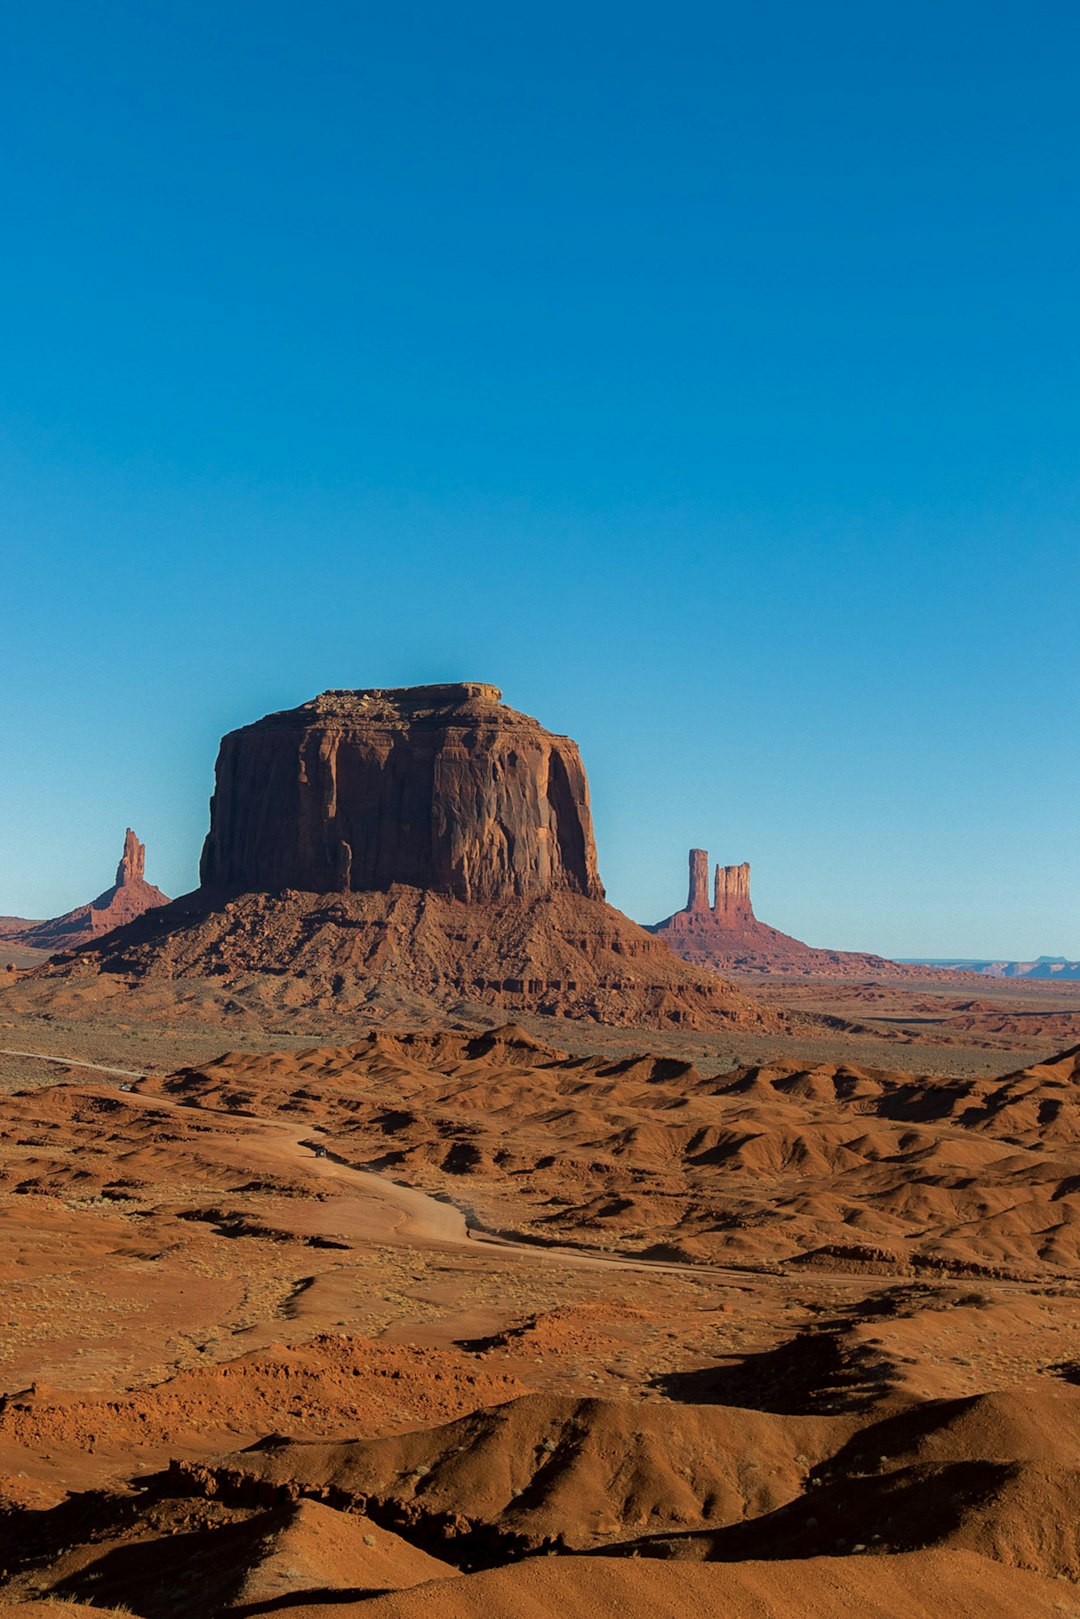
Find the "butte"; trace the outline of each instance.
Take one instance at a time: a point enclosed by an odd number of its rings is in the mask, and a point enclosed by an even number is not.
[[[940,978],[944,975],[888,960],[878,955],[813,947],[762,922],[755,915],[750,897],[750,863],[714,867],[712,902],[709,897],[709,856],[704,849],[689,850],[689,889],[686,907],[648,929],[685,961],[719,972],[866,978]]]
[[[145,847],[128,827],[114,883],[90,902],[52,919],[37,921],[13,917],[0,917],[0,939],[27,949],[49,952],[65,951],[100,937],[133,920],[153,908],[168,905],[168,896],[145,879]]]
[[[575,743],[504,705],[498,688],[480,682],[393,689],[334,691],[231,732],[221,743],[198,890],[30,973],[17,989],[57,995],[63,981],[83,1001],[97,980],[100,991],[141,990],[143,1004],[170,985],[174,1002],[289,1017],[337,1012],[377,1019],[451,1013],[467,1019],[486,1009],[590,1019],[608,1024],[705,1029],[773,1027],[774,1017],[707,969],[685,961],[607,902],[599,874],[585,772]]]

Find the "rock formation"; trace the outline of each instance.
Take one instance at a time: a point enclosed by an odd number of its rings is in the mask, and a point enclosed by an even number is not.
[[[657,927],[680,932],[697,929],[704,925],[707,931],[714,921],[727,929],[754,922],[749,890],[749,864],[715,867],[712,903],[709,897],[709,859],[707,851],[694,848],[689,851],[689,889],[686,907]]]
[[[709,909],[708,894],[708,856],[707,851],[691,848],[689,856],[689,889],[687,905],[687,913],[691,915],[706,915]]]
[[[162,987],[177,979],[200,979],[233,1010],[362,1013],[370,1020],[452,1008],[459,1017],[484,1008],[588,1018],[615,1024],[772,1027],[778,1020],[710,972],[688,964],[604,900],[592,828],[587,781],[576,744],[501,704],[498,688],[477,682],[393,690],[333,691],[233,732],[222,740],[198,891],[48,970]]]
[[[673,951],[685,960],[721,972],[785,973],[829,976],[888,977],[919,977],[916,970],[871,954],[814,948],[759,921],[754,914],[750,894],[750,863],[715,867],[713,899],[710,907],[707,888],[708,852],[690,849],[690,889],[687,906],[648,930],[665,940]]]
[[[17,918],[0,918],[0,939],[27,949],[52,952],[69,950],[106,934],[135,920],[149,910],[169,904],[168,896],[145,880],[145,846],[128,827],[114,883],[94,900],[58,917],[43,921],[34,921]]]
[[[127,828],[122,856],[117,867],[115,879],[115,889],[129,889],[144,879],[145,865],[145,845],[139,841],[131,828]]]
[[[717,920],[729,925],[746,923],[754,920],[750,897],[750,864],[745,862],[739,865],[715,866],[713,915]]]
[[[330,691],[293,710],[274,714],[224,737],[219,754],[210,828],[201,860],[202,887],[232,891],[292,888],[316,892],[386,890],[396,882],[476,903],[567,893],[602,899],[585,775],[576,744],[501,704],[498,688],[477,682],[394,690]]]

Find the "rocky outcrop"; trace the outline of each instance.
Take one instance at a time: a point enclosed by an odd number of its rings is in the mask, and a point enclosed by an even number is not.
[[[871,978],[927,976],[912,968],[871,954],[814,948],[757,920],[750,897],[750,863],[715,867],[712,905],[708,903],[707,883],[708,855],[701,849],[690,850],[690,890],[687,907],[648,929],[685,961],[723,973],[785,974]]]
[[[691,849],[689,853],[689,889],[686,911],[692,915],[706,915],[709,909],[708,892],[708,854],[705,850]]]
[[[131,828],[127,828],[122,856],[117,867],[114,887],[117,892],[122,889],[131,890],[140,882],[144,880],[145,864],[145,845],[139,841]]]
[[[168,896],[145,880],[145,846],[128,827],[114,884],[92,901],[58,917],[43,921],[26,921],[16,918],[0,918],[0,939],[29,949],[53,952],[68,950],[100,937],[119,927],[132,922],[149,910],[169,904]]]
[[[230,1010],[317,1016],[352,1013],[374,1022],[401,1015],[481,1017],[485,1008],[590,1019],[615,1025],[771,1028],[782,1021],[709,971],[688,964],[602,898],[585,773],[575,744],[501,704],[498,688],[477,682],[393,690],[335,691],[232,733],[222,741],[199,891],[46,969],[55,1004],[57,972],[85,985],[91,973],[159,995],[177,980],[203,980],[202,994]]]
[[[713,897],[710,904],[709,891],[709,859],[707,851],[694,848],[689,851],[689,888],[687,904],[684,910],[677,912],[654,929],[676,932],[705,928],[707,933],[713,923],[729,927],[754,921],[749,889],[750,871],[749,864],[715,867]]]
[[[750,897],[750,864],[745,862],[739,865],[716,866],[714,880],[714,896],[712,914],[715,919],[729,925],[735,925],[752,922],[754,918]]]
[[[545,730],[537,721],[502,705],[498,688],[476,682],[391,690],[329,691],[293,710],[269,716],[224,737],[219,753],[210,824],[200,867],[203,888],[231,891],[298,889],[321,893],[383,891],[398,883],[476,903],[568,893],[602,900],[585,773],[575,743]]]

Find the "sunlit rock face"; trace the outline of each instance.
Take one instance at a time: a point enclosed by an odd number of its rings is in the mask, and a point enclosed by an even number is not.
[[[318,892],[383,890],[400,883],[476,903],[568,893],[602,899],[585,772],[575,742],[546,731],[536,720],[506,707],[493,684],[463,683],[384,690],[329,691],[293,710],[273,714],[224,737],[219,753],[209,832],[201,859],[203,888],[241,890],[290,888]]]

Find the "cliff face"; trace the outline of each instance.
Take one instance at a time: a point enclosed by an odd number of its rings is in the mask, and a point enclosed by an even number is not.
[[[501,704],[498,688],[478,682],[402,689],[327,692],[294,710],[274,714],[226,736],[220,745],[211,815],[200,871],[203,888],[214,890],[305,890],[319,893],[382,890],[400,883],[474,903],[569,893],[602,899],[585,773],[575,744]]]
[[[90,902],[60,916],[44,921],[23,921],[17,918],[0,918],[0,938],[28,949],[54,951],[68,950],[97,938],[135,920],[148,910],[169,904],[168,896],[145,880],[145,847],[128,827],[114,884]]]
[[[750,898],[750,867],[748,862],[738,865],[716,866],[714,878],[714,899],[712,913],[715,919],[732,926],[755,921]]]
[[[139,841],[131,828],[127,828],[122,855],[117,867],[114,886],[116,890],[124,888],[130,889],[144,880],[145,866],[145,845]]]
[[[686,911],[692,915],[706,915],[709,909],[708,890],[708,852],[700,849],[691,849],[689,855],[689,888]]]

